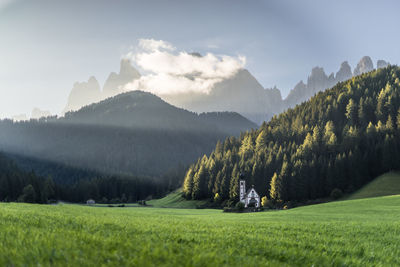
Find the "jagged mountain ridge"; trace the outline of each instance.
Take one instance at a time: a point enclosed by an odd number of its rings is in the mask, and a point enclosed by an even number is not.
[[[332,73],[327,75],[322,67],[317,67],[313,68],[305,84],[302,80],[291,90],[286,98],[282,98],[280,90],[275,87],[270,89],[263,87],[250,72],[245,69],[241,69],[231,77],[215,84],[211,91],[207,94],[190,92],[171,95],[162,95],[163,100],[175,106],[199,113],[214,111],[220,112],[225,111],[230,111],[239,113],[247,118],[260,125],[264,121],[268,121],[272,116],[307,100],[317,93],[331,87],[352,77],[373,70],[374,66],[370,57],[366,56],[359,61],[353,72],[347,61],[343,62],[336,74]],[[140,78],[140,73],[131,65],[129,61],[124,59],[121,62],[119,74],[111,73],[106,81],[102,91],[96,79],[92,76],[87,83],[76,83],[71,92],[67,106],[64,111],[72,110],[76,110],[86,105],[100,101],[108,97],[116,95],[122,92],[123,86],[130,82]],[[383,60],[377,60],[377,68],[381,68],[386,67],[389,63]]]
[[[372,61],[370,57],[364,56],[359,62],[352,73],[351,68],[347,61],[344,61],[341,65],[339,70],[336,74],[332,73],[328,76],[321,67],[317,67],[313,68],[311,73],[307,80],[307,85],[301,81],[293,88],[285,99],[283,99],[283,109],[291,108],[307,100],[317,93],[324,90],[332,87],[336,84],[347,80],[353,76],[357,76],[363,73],[369,72],[375,69]],[[383,60],[377,60],[377,68],[381,68],[385,67],[389,65],[389,63]]]

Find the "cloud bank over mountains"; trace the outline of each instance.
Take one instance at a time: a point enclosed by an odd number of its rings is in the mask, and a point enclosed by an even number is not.
[[[209,53],[203,56],[198,53],[190,53],[183,51],[179,51],[171,44],[162,40],[146,39],[140,39],[138,48],[136,52],[130,52],[126,57],[146,73],[136,80],[126,85],[124,90],[140,90],[147,91],[162,96],[186,93],[198,93],[209,94],[215,84],[233,76],[241,69],[245,67],[246,59],[243,55],[235,57],[224,55],[217,55]]]

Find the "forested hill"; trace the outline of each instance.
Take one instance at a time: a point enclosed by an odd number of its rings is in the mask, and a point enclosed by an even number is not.
[[[127,174],[137,176],[144,176],[161,177],[167,172],[178,169],[191,163],[204,153],[210,153],[218,140],[222,140],[231,135],[239,135],[240,131],[248,130],[256,125],[238,114],[230,112],[198,114],[177,108],[163,101],[158,97],[149,93],[135,91],[116,96],[83,108],[79,111],[68,113],[63,118],[48,118],[23,122],[13,122],[9,120],[0,120],[0,150],[9,153],[40,159],[40,162],[49,161],[110,174]],[[181,175],[177,187],[181,182],[184,175]]]
[[[159,97],[147,92],[139,91],[133,91],[124,93],[97,103],[86,106],[75,112],[67,112],[64,117],[59,119],[58,122],[73,123],[96,125],[120,127],[147,130],[170,130],[225,133],[231,135],[237,135],[246,130],[257,127],[257,125],[237,113],[229,112],[214,112],[199,114],[176,107],[165,102]]]
[[[308,101],[275,117],[269,122],[264,124],[258,129],[242,135],[238,138],[231,137],[218,144],[215,149],[208,157],[204,156],[191,166],[185,176],[184,187],[185,196],[189,199],[212,198],[218,193],[222,200],[238,200],[238,184],[239,174],[243,173],[248,185],[254,184],[260,195],[279,201],[299,201],[328,197],[335,188],[350,193],[375,177],[390,170],[399,168],[400,150],[400,68],[396,66],[389,67],[364,74],[338,84],[331,89],[319,93]]]

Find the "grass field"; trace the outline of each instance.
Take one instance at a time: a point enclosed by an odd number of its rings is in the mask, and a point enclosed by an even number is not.
[[[66,266],[222,266],[278,266],[282,265],[299,266],[400,266],[400,196],[385,197],[334,202],[289,210],[241,214],[223,213],[219,210],[140,208],[113,208],[72,205],[41,205],[6,203],[0,204],[0,266]]]
[[[182,197],[182,193],[181,189],[171,193],[164,197],[164,198],[147,201],[147,204],[153,206],[153,207],[166,208],[183,208],[190,209],[202,206],[202,205],[206,204],[206,201],[196,200],[187,200]]]
[[[400,193],[400,172],[389,172],[378,177],[351,195],[348,199],[357,199],[374,197],[383,196],[396,195]]]

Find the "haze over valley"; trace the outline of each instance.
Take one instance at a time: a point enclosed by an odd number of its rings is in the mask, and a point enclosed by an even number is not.
[[[374,1],[314,0],[258,1],[222,0],[212,1],[108,0],[0,0],[0,203],[0,266],[350,266],[400,266],[398,227],[400,210],[400,97],[399,2],[392,0]]]

